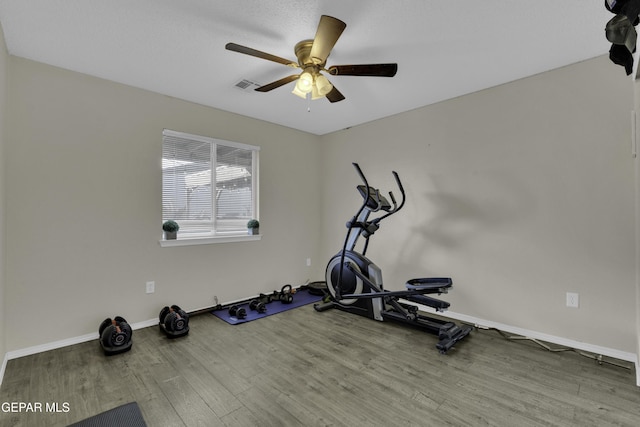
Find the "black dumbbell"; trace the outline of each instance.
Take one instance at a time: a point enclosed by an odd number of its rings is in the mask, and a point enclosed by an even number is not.
[[[171,305],[169,312],[165,316],[163,320],[165,327],[168,331],[179,332],[188,330],[188,326],[189,318],[188,314],[177,305]]]
[[[265,303],[264,302],[257,299],[255,299],[250,302],[250,309],[253,310],[257,311],[259,313],[264,313],[267,311],[267,307]]]
[[[132,332],[131,328],[124,318],[117,316],[112,320],[110,319],[105,319],[99,327],[100,337],[104,348],[111,348],[125,346],[131,341]]]
[[[228,311],[230,316],[235,317],[239,318],[237,319],[242,319],[246,318],[247,314],[245,309],[237,305],[232,305],[229,309]]]

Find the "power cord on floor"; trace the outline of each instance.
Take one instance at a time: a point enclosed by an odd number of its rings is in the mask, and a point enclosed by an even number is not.
[[[626,365],[609,358],[605,358],[603,355],[591,353],[569,347],[552,347],[548,344],[537,339],[524,336],[512,335],[506,333],[498,329],[484,326],[474,325],[476,329],[491,330],[498,332],[504,339],[515,341],[530,341],[536,344],[550,352],[565,352],[572,351],[584,357],[590,358],[598,363],[599,365],[608,364],[631,371],[633,368],[631,364]]]

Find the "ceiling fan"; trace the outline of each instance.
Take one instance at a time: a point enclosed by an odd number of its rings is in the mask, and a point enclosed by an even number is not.
[[[321,72],[325,72],[334,76],[344,75],[357,76],[392,77],[397,73],[397,63],[348,65],[336,65],[325,68],[327,58],[346,26],[345,22],[330,16],[322,15],[314,39],[302,40],[296,44],[294,50],[297,58],[297,62],[233,43],[226,44],[226,49],[279,63],[296,68],[302,69],[301,73],[288,76],[255,89],[260,92],[267,92],[289,83],[297,80],[293,93],[305,99],[309,93],[312,99],[317,99],[325,97],[332,103],[346,99],[342,94]]]

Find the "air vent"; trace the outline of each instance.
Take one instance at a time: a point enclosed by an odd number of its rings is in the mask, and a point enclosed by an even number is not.
[[[245,79],[244,79],[239,82],[235,84],[235,87],[240,89],[246,91],[254,90],[256,88],[260,86],[260,85],[252,81]]]

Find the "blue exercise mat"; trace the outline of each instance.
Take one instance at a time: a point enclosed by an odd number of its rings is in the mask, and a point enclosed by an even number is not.
[[[233,316],[230,316],[228,308],[211,311],[212,314],[228,323],[233,325],[243,323],[262,318],[288,310],[320,301],[323,296],[314,295],[310,294],[306,289],[297,291],[293,296],[293,302],[289,304],[285,304],[280,301],[276,301],[266,304],[267,310],[265,313],[259,313],[256,311],[250,309],[249,303],[238,304],[238,307],[245,308],[247,315],[243,320]]]

